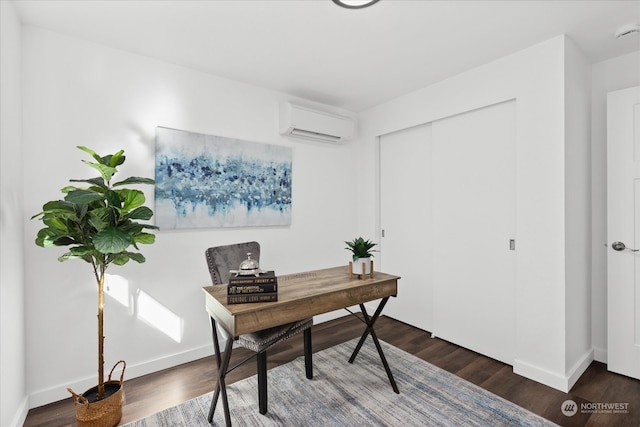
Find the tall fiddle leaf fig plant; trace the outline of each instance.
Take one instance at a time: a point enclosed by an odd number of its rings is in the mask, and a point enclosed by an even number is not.
[[[35,244],[42,247],[68,246],[68,251],[57,259],[62,262],[75,258],[83,260],[91,265],[98,288],[98,400],[104,397],[104,292],[105,272],[110,265],[124,265],[130,260],[140,263],[145,263],[145,257],[139,251],[138,244],[153,244],[156,236],[146,231],[159,227],[137,222],[152,219],[153,211],[144,205],[145,197],[141,190],[123,188],[124,185],[139,184],[154,184],[154,180],[148,178],[132,177],[116,182],[112,182],[114,175],[118,172],[117,168],[125,162],[124,150],[120,150],[114,154],[101,156],[85,146],[78,146],[79,149],[91,155],[95,161],[82,161],[100,173],[98,177],[86,179],[71,179],[70,182],[89,184],[80,188],[73,185],[62,188],[64,199],[51,201],[44,204],[42,212],[32,217],[41,219],[45,226],[38,232]]]

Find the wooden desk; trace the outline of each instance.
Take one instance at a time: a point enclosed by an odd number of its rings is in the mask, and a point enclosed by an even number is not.
[[[219,378],[210,413],[210,422],[213,415],[219,394],[221,393],[225,412],[225,421],[229,427],[230,422],[224,381],[231,353],[233,340],[240,335],[258,331],[359,304],[366,328],[349,361],[353,362],[366,338],[371,335],[382,361],[393,389],[398,394],[398,389],[374,330],[373,326],[389,298],[397,295],[397,281],[400,277],[375,271],[373,278],[367,277],[363,280],[356,277],[350,278],[348,266],[343,266],[282,276],[278,276],[278,302],[238,304],[227,304],[227,286],[221,285],[204,287],[206,309],[211,317],[214,336],[214,343],[219,369]],[[233,339],[228,339],[223,360],[221,360],[215,327],[216,321]],[[373,316],[369,316],[363,303],[381,299]]]

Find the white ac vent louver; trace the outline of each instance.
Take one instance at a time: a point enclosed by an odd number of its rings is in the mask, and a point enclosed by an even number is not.
[[[343,143],[352,138],[355,130],[355,122],[351,118],[312,109],[288,102],[280,104],[280,134],[303,139],[322,142],[338,143]]]

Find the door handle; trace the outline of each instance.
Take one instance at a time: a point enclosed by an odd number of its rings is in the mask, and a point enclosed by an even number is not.
[[[627,249],[633,252],[637,252],[640,251],[639,249],[635,249],[627,248],[625,244],[622,242],[617,241],[612,243],[612,249],[616,250],[617,251],[622,251],[626,249]]]

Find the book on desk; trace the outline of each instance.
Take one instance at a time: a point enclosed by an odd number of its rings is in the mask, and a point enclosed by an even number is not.
[[[255,275],[248,275],[236,276],[232,275],[227,286],[227,304],[260,302],[270,302],[278,300],[278,281],[274,271],[268,271]]]

